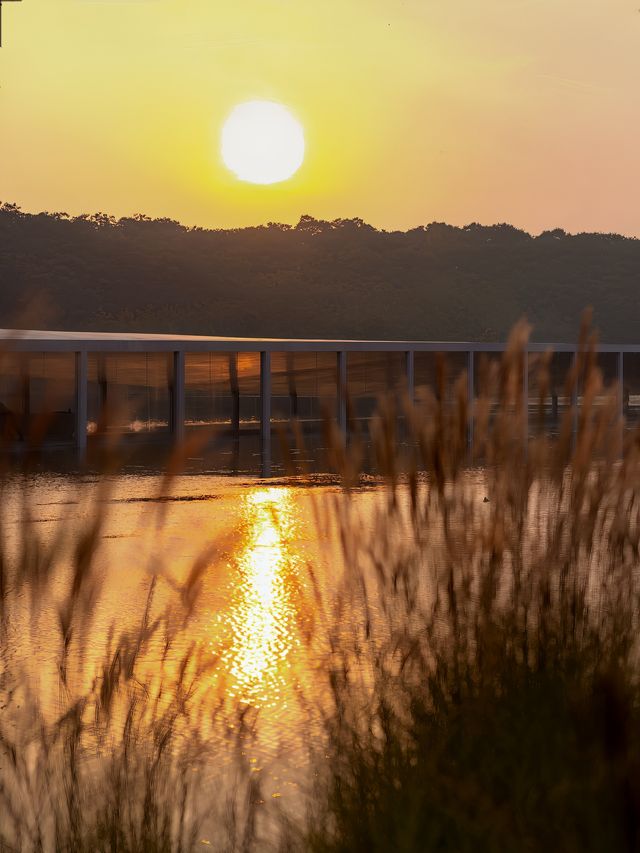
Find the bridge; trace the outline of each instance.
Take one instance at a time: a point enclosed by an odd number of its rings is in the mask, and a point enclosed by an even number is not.
[[[418,386],[435,386],[437,355],[443,353],[449,366],[450,389],[455,378],[465,371],[470,400],[477,394],[479,365],[500,357],[506,347],[505,343],[288,339],[268,339],[113,333],[0,330],[0,433],[13,448],[25,446],[34,423],[47,421],[40,433],[44,446],[73,446],[82,462],[89,446],[107,432],[147,439],[164,438],[179,442],[189,433],[205,427],[239,445],[247,443],[264,476],[272,471],[272,437],[276,428],[295,418],[306,434],[318,434],[326,413],[332,414],[345,434],[353,423],[370,419],[380,394],[401,388],[413,398]],[[538,405],[532,368],[541,353],[552,350],[549,416],[552,427],[565,408],[581,401],[562,398],[563,381],[577,354],[576,344],[529,343],[523,366],[523,395],[527,410]],[[640,345],[605,345],[599,347],[597,358],[607,384],[618,382],[620,407],[630,423],[640,418]],[[474,436],[471,420],[468,440]]]

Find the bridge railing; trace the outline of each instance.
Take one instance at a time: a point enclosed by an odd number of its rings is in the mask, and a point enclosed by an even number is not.
[[[5,336],[4,356],[0,357],[0,430],[20,444],[26,438],[30,420],[50,408],[55,426],[45,438],[53,443],[74,444],[82,460],[94,435],[99,435],[106,415],[118,412],[120,419],[110,423],[110,429],[149,436],[166,434],[181,442],[188,431],[204,426],[217,428],[238,439],[251,435],[264,475],[272,471],[273,430],[295,417],[308,432],[318,429],[326,413],[333,415],[346,435],[355,424],[368,422],[380,394],[396,390],[413,397],[420,386],[434,386],[439,353],[445,355],[451,381],[466,370],[469,398],[476,398],[491,361],[500,357],[506,344],[467,342],[315,341],[235,339],[47,333],[14,334]],[[575,345],[530,343],[522,363],[523,397],[527,410],[540,405],[535,370],[542,353],[552,349],[545,417],[552,429],[568,406],[580,403],[580,388],[570,401],[563,396],[564,379],[578,353]],[[602,345],[596,355],[606,383],[618,383],[620,411],[631,425],[640,419],[640,345]],[[469,443],[473,440],[473,417],[469,421]]]

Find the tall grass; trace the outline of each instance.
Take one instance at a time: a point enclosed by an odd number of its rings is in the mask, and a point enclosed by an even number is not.
[[[396,450],[397,407],[384,400],[372,431],[376,460],[385,480],[373,518],[362,516],[352,488],[364,445],[337,447],[347,488],[335,507],[347,572],[335,595],[320,591],[327,685],[324,713],[326,740],[314,754],[315,785],[310,793],[307,827],[291,835],[298,847],[315,851],[599,851],[640,849],[640,698],[639,683],[640,575],[640,437],[635,431],[622,436],[618,388],[605,389],[596,361],[595,339],[584,326],[580,354],[567,378],[565,398],[582,401],[566,410],[555,438],[546,433],[542,419],[549,382],[549,354],[537,366],[541,422],[534,438],[526,437],[523,398],[523,353],[529,329],[519,324],[500,363],[485,371],[482,390],[472,410],[464,375],[447,395],[443,364],[437,390],[423,392],[419,405],[404,404],[409,449],[403,454]],[[467,446],[469,417],[475,421],[473,449]]]
[[[188,640],[214,550],[199,555],[186,575],[176,578],[158,552],[151,563],[136,625],[96,626],[96,614],[115,577],[101,564],[101,541],[109,515],[111,475],[100,478],[79,527],[66,519],[44,534],[35,516],[28,471],[3,470],[0,480],[0,851],[190,851],[200,846],[231,851],[270,849],[324,851],[592,851],[640,849],[640,687],[639,651],[640,437],[622,429],[618,388],[605,389],[596,361],[596,341],[584,326],[579,356],[567,378],[564,398],[582,401],[567,408],[556,435],[548,435],[543,418],[550,385],[550,354],[541,357],[535,371],[540,397],[538,429],[527,435],[522,364],[528,329],[519,325],[501,362],[485,365],[478,399],[469,401],[467,377],[459,376],[450,390],[443,360],[435,389],[420,389],[419,401],[382,399],[368,438],[354,427],[348,441],[327,422],[328,447],[344,489],[318,499],[318,539],[337,528],[344,567],[328,585],[311,566],[305,635],[314,672],[297,695],[304,713],[320,712],[324,730],[312,733],[305,819],[268,813],[243,754],[255,720],[253,709],[234,706],[225,692],[220,660]],[[361,471],[370,450],[381,478],[363,501]],[[216,777],[221,739],[237,746],[234,769]],[[165,496],[190,449],[187,445],[171,461],[158,496]],[[43,656],[38,639],[46,634],[55,646]],[[160,501],[156,524],[162,528],[166,505]]]
[[[200,553],[185,576],[175,578],[159,551],[153,555],[142,589],[137,621],[116,615],[109,629],[95,623],[101,601],[118,581],[112,566],[103,566],[102,538],[108,523],[117,458],[110,450],[104,475],[93,490],[80,482],[69,512],[43,532],[37,519],[28,456],[23,469],[4,468],[0,484],[0,851],[122,851],[126,853],[204,849],[247,850],[256,842],[255,812],[260,792],[242,756],[251,737],[251,715],[228,702],[219,679],[212,678],[219,664],[209,649],[189,641],[189,628],[200,597],[203,576],[212,562],[212,549]],[[166,504],[162,503],[189,448],[185,446],[171,460],[158,494],[157,529],[163,527]],[[219,742],[226,740],[225,757],[236,756],[221,776]],[[145,565],[131,567],[145,578]]]

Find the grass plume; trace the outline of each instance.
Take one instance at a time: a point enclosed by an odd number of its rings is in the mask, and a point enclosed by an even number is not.
[[[372,425],[373,451],[385,483],[365,517],[351,488],[334,505],[347,570],[337,591],[323,592],[326,688],[324,711],[326,741],[314,752],[315,786],[310,792],[307,828],[292,835],[301,848],[316,851],[386,851],[639,850],[640,841],[640,695],[639,691],[640,581],[640,442],[637,431],[622,431],[618,387],[605,388],[596,360],[596,342],[585,322],[578,356],[567,377],[564,395],[575,403],[567,407],[556,435],[549,435],[542,420],[529,438],[523,394],[523,360],[528,332],[524,323],[515,328],[503,358],[484,367],[478,399],[468,400],[466,375],[445,394],[443,365],[437,388],[421,390],[419,403],[403,402],[409,449],[400,454],[394,441],[398,410],[395,400],[384,400]],[[546,409],[550,356],[543,356],[535,367],[540,417]],[[354,484],[353,465],[345,460],[345,483]],[[472,446],[468,444],[470,418],[474,423]]]
[[[606,388],[597,361],[597,342],[585,322],[578,355],[567,372],[562,397],[567,403],[553,432],[545,421],[555,381],[551,353],[525,362],[528,327],[516,326],[503,357],[478,362],[479,389],[471,401],[467,376],[449,377],[445,359],[439,360],[434,388],[419,388],[414,402],[401,393],[381,400],[368,434],[354,424],[348,440],[327,421],[327,444],[344,489],[317,497],[318,538],[336,529],[343,562],[330,585],[310,566],[303,636],[315,674],[297,694],[303,718],[321,716],[322,731],[309,730],[310,767],[305,818],[265,810],[257,775],[246,766],[243,747],[260,721],[256,709],[234,704],[225,692],[221,661],[188,638],[215,550],[208,547],[179,579],[156,553],[136,625],[113,623],[97,649],[96,606],[114,581],[99,560],[113,477],[100,477],[80,528],[63,520],[44,535],[34,516],[28,473],[5,470],[0,481],[0,700],[0,849],[10,851],[189,851],[201,846],[205,825],[210,846],[218,850],[400,851],[634,851],[640,848],[640,574],[640,437],[621,420],[620,388]],[[226,788],[211,779],[221,739],[238,747]],[[159,488],[158,530],[167,522],[167,496],[189,448],[179,450]],[[56,641],[36,679],[30,655],[45,624]],[[362,487],[370,456],[378,473],[374,489]],[[524,373],[538,396],[535,419]],[[292,425],[299,448],[303,429]]]

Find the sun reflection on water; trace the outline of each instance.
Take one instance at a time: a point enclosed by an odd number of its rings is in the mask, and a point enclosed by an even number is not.
[[[279,705],[283,699],[283,692],[290,678],[294,652],[300,644],[297,628],[300,585],[299,557],[293,550],[295,527],[295,506],[290,490],[272,487],[253,491],[245,497],[243,509],[243,544],[231,567],[231,583],[230,604],[225,617],[227,639],[221,656],[227,673],[229,694],[241,701],[264,707]]]

